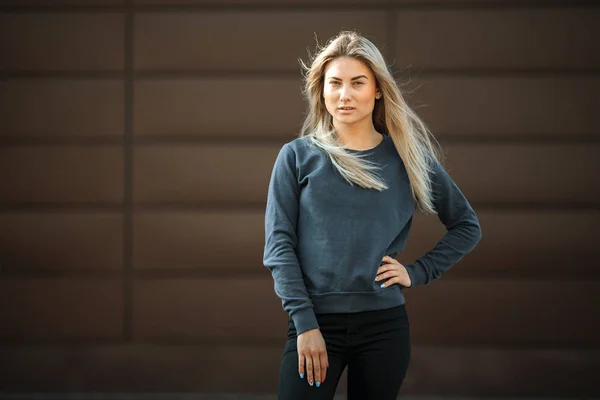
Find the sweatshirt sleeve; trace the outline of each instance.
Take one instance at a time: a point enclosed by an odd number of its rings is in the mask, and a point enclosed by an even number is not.
[[[282,147],[275,161],[269,185],[265,217],[265,244],[263,260],[263,264],[271,271],[274,282],[275,293],[281,298],[283,307],[293,320],[298,334],[311,329],[319,328],[314,311],[313,305],[306,288],[296,252],[298,239],[296,231],[297,225],[300,193],[297,175],[296,160],[296,155],[290,146],[287,144]]]
[[[459,261],[477,245],[481,238],[482,232],[477,216],[468,201],[443,167],[438,162],[434,162],[432,180],[433,203],[440,221],[445,225],[447,232],[437,244],[431,250],[411,264],[405,266],[412,283],[412,287],[422,284],[426,284],[439,277],[452,266]]]

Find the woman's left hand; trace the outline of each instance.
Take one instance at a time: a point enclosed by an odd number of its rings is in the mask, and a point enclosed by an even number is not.
[[[382,281],[388,278],[388,280],[382,283],[381,287],[387,287],[391,285],[396,283],[406,287],[410,287],[412,283],[407,271],[405,267],[395,259],[386,255],[382,260],[385,263],[379,267],[375,281]]]

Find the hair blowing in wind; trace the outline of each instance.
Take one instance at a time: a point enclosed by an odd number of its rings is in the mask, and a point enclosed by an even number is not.
[[[439,145],[424,123],[407,104],[380,51],[372,42],[354,31],[342,31],[323,46],[318,45],[314,55],[310,59],[309,66],[300,59],[300,62],[305,71],[303,92],[308,104],[308,111],[299,136],[309,136],[313,143],[327,153],[334,166],[349,183],[367,189],[384,190],[388,188],[377,174],[377,167],[365,160],[359,155],[345,150],[336,135],[331,116],[327,110],[322,96],[324,87],[324,73],[328,62],[339,57],[352,57],[365,63],[372,71],[382,95],[381,99],[376,100],[373,112],[373,125],[378,132],[389,135],[405,165],[411,185],[412,194],[417,203],[417,208],[426,213],[436,213],[432,201],[432,185],[430,177],[432,162],[438,162],[440,151]]]

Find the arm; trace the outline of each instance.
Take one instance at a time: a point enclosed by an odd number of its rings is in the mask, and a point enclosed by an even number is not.
[[[445,225],[447,232],[434,248],[411,264],[405,266],[412,283],[411,287],[421,284],[426,284],[439,277],[453,265],[459,261],[476,246],[481,237],[481,228],[477,217],[471,206],[463,194],[442,166],[434,161],[432,180],[433,203],[438,215],[439,220]]]
[[[296,170],[296,154],[286,143],[280,151],[274,165],[269,186],[265,218],[265,243],[263,263],[271,272],[274,280],[275,293],[281,298],[283,307],[293,320],[298,334],[311,329],[319,328],[314,311],[312,302],[308,294],[296,253],[297,239],[296,233],[299,204],[299,188]]]

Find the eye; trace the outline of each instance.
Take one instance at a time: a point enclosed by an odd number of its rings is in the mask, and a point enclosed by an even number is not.
[[[357,81],[355,82],[354,83],[354,84],[358,85],[362,85],[365,83],[361,81]]]
[[[336,85],[339,84],[339,81],[330,81],[331,86],[332,85]]]

